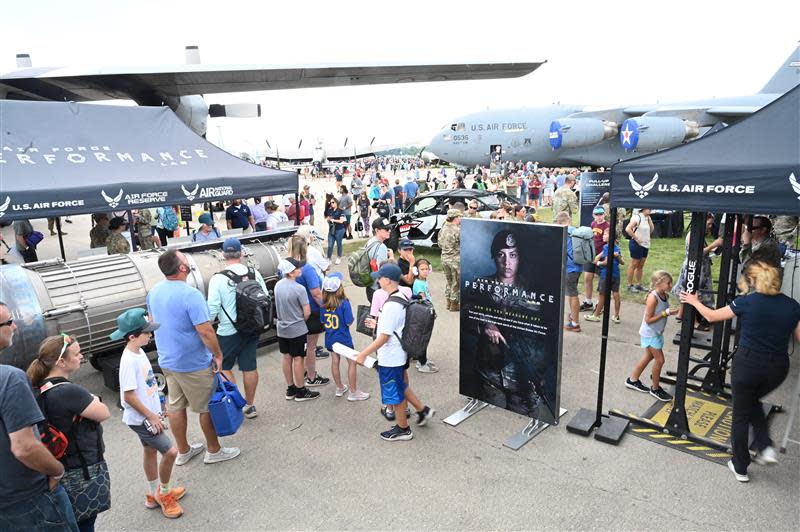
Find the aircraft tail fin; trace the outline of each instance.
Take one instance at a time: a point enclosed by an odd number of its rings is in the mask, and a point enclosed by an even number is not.
[[[798,46],[780,68],[760,91],[760,93],[782,94],[787,92],[794,87],[800,84],[800,46]]]

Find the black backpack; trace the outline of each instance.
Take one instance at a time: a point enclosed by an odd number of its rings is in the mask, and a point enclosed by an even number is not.
[[[395,295],[389,297],[387,302],[392,301],[399,303],[404,307],[406,318],[401,337],[394,333],[400,342],[403,349],[410,358],[418,359],[426,353],[431,338],[436,315],[435,310],[431,302],[425,299],[407,299]]]
[[[256,279],[256,273],[252,267],[248,267],[247,275],[238,275],[227,269],[217,273],[228,278],[235,287],[235,295],[237,319],[233,320],[223,306],[221,307],[226,316],[233,324],[237,332],[249,335],[259,335],[271,326],[273,320],[272,311],[272,298],[270,294],[264,291]]]

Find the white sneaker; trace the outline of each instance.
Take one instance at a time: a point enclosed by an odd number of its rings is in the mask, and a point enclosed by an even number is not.
[[[343,385],[343,387],[341,388],[337,388],[335,392],[335,396],[338,397],[342,397],[348,390],[348,385]]]
[[[749,476],[746,474],[740,474],[736,472],[733,462],[729,460],[727,463],[727,465],[729,469],[734,475],[737,481],[742,482],[749,482]]]
[[[764,465],[774,465],[778,463],[778,458],[776,450],[772,446],[767,446],[755,455],[754,460],[757,464]]]
[[[371,397],[369,393],[358,390],[350,393],[347,398],[348,401],[362,401],[367,400]]]
[[[335,264],[337,265],[341,264],[341,258],[339,257],[338,256],[335,260]]]
[[[233,447],[230,448],[226,447],[221,447],[219,451],[215,453],[211,453],[207,451],[204,458],[204,463],[210,464],[227,461],[237,457],[240,453],[240,449]]]
[[[190,449],[186,454],[178,453],[175,464],[181,466],[189,462],[193,457],[201,453],[204,449],[204,444],[200,443],[190,444]]]
[[[433,363],[429,362],[423,365],[419,364],[419,361],[417,364],[417,370],[421,373],[435,373],[439,371],[439,369]]]

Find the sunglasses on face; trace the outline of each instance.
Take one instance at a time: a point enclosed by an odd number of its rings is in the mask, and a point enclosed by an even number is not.
[[[58,358],[55,363],[56,365],[62,359],[66,351],[69,347],[75,343],[75,340],[65,333],[60,333],[63,338],[63,344]]]

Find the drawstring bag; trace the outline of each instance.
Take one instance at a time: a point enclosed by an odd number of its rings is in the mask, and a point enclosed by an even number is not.
[[[235,384],[224,379],[220,371],[215,377],[215,387],[208,404],[208,410],[218,436],[228,436],[236,433],[243,421],[244,417],[242,410],[245,403]]]

